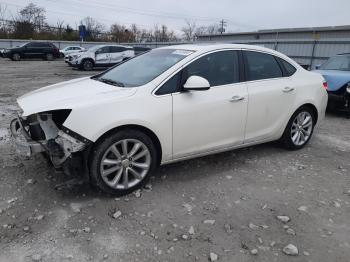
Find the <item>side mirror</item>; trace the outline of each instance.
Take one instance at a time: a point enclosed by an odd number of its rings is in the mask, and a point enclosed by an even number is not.
[[[192,76],[190,77],[189,77],[183,87],[183,90],[188,91],[192,90],[193,91],[202,91],[210,89],[210,84],[207,79],[204,78],[199,76]]]
[[[315,68],[316,70],[320,69],[321,65],[316,65]]]

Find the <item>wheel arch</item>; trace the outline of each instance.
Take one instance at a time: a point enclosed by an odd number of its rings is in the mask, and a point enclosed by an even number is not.
[[[297,108],[299,109],[295,110],[295,112],[301,108],[303,107],[307,107],[311,109],[314,115],[315,119],[315,126],[318,120],[318,112],[317,108],[314,104],[310,103],[306,103],[304,104]]]
[[[95,68],[95,63],[94,59],[90,57],[85,57],[87,58],[83,58],[80,63],[80,69],[82,69],[84,65],[83,65],[86,60],[87,62],[87,60],[92,62],[92,63]]]
[[[311,109],[314,114],[315,118],[315,125],[317,124],[319,113],[316,106],[310,102],[307,102],[300,105],[293,111],[292,112],[289,117],[287,121],[283,124],[281,131],[280,130],[279,136],[283,136],[283,134],[290,120],[295,113],[303,107],[307,107]]]
[[[157,152],[157,164],[160,165],[162,158],[162,149],[160,141],[157,135],[150,129],[144,126],[135,124],[126,124],[111,129],[106,132],[99,137],[95,142],[95,144],[112,134],[120,131],[129,129],[130,130],[136,130],[141,132],[145,134],[150,137],[156,148]]]

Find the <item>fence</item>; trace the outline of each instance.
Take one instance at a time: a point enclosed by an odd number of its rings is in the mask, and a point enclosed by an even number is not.
[[[154,48],[165,46],[173,45],[186,44],[185,42],[152,42],[138,43],[140,42],[134,43],[127,43],[105,42],[89,42],[73,41],[69,41],[47,40],[31,40],[9,39],[0,39],[0,49],[3,49],[15,47],[28,42],[30,41],[33,42],[40,42],[44,41],[53,43],[56,46],[60,49],[61,49],[67,46],[75,45],[87,48],[97,45],[112,44],[119,44],[133,46],[140,46]]]
[[[327,39],[317,40],[311,39],[307,40],[293,39],[265,40],[264,39],[258,40],[224,40],[214,39],[210,42],[232,43],[236,43],[257,45],[276,50],[287,55],[295,60],[304,67],[313,69],[316,65],[320,65],[330,57],[330,56],[341,53],[350,53],[350,39]],[[68,41],[60,41],[52,40],[51,42],[61,49],[70,45],[76,45],[88,48],[95,45],[110,44],[112,42],[90,42]],[[172,45],[187,44],[186,42],[146,42],[144,43],[120,43],[122,44],[132,46],[141,46],[153,48]],[[0,49],[14,47],[20,45],[29,41],[30,40],[0,39]],[[203,42],[209,42],[206,38]]]

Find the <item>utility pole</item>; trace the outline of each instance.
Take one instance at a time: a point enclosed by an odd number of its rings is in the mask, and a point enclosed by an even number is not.
[[[220,21],[220,26],[219,31],[222,35],[225,31],[225,27],[227,26],[227,22],[223,19]]]

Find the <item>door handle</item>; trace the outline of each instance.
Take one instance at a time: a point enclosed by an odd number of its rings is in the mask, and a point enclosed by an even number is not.
[[[294,91],[295,89],[296,88],[289,87],[285,87],[282,91],[285,93],[289,93]]]
[[[230,102],[236,102],[243,101],[245,98],[241,96],[233,96],[230,100]]]

